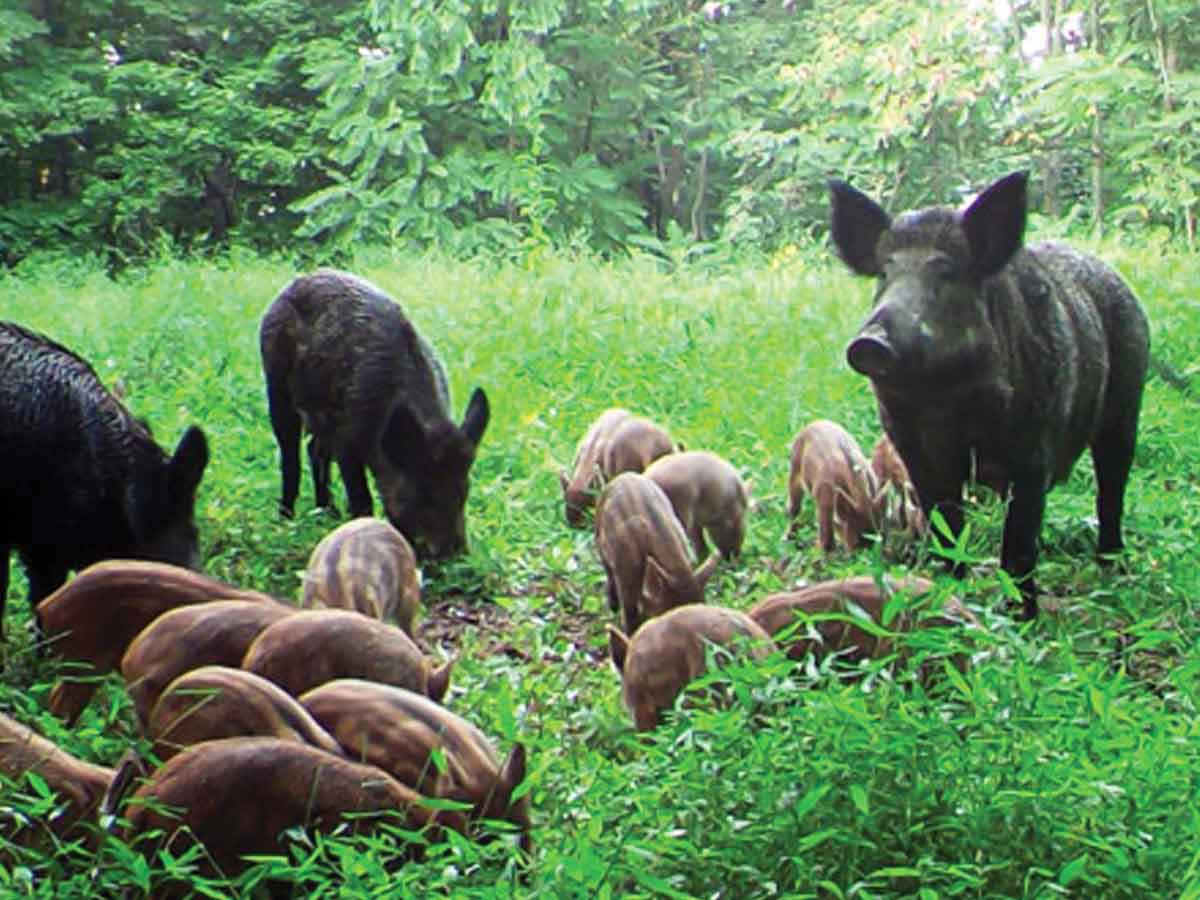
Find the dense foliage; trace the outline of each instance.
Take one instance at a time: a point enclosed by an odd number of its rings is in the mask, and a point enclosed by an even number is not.
[[[1039,174],[1038,208],[1098,226],[1154,225],[1192,243],[1200,178],[1200,136],[1197,132],[1200,10],[1188,0],[874,3],[869,0],[616,0],[584,4],[565,0],[253,0],[199,4],[174,0],[18,2],[0,9],[0,256],[11,263],[39,250],[98,253],[116,262],[144,256],[164,244],[186,248],[230,242],[326,257],[363,242],[435,243],[464,252],[510,252],[532,242],[610,250],[639,244],[660,249],[723,241],[769,248],[819,233],[824,221],[824,179],[850,177],[897,207],[951,199],[1012,168],[1031,167]]]
[[[1114,568],[1095,563],[1094,483],[1087,459],[1050,495],[1039,576],[1046,608],[1031,626],[1012,621],[996,563],[1004,506],[981,489],[961,550],[971,561],[969,578],[955,583],[924,547],[906,566],[874,549],[820,558],[809,513],[794,544],[784,538],[787,443],[811,418],[834,417],[866,444],[879,432],[869,386],[844,366],[842,344],[866,309],[870,287],[822,258],[800,254],[736,267],[663,266],[641,255],[616,264],[543,251],[504,265],[457,262],[442,255],[359,257],[352,266],[392,292],[447,360],[459,413],[471,387],[485,386],[494,412],[475,467],[468,512],[471,552],[448,565],[425,568],[423,636],[434,656],[459,656],[447,706],[479,725],[503,751],[520,739],[529,747],[536,850],[526,872],[506,841],[483,847],[460,841],[431,848],[424,864],[397,865],[399,836],[313,838],[297,834],[234,887],[195,879],[196,856],[154,855],[153,844],[46,847],[0,869],[0,895],[49,897],[150,896],[172,878],[188,879],[199,896],[250,896],[266,877],[282,880],[295,897],[431,896],[612,897],[1200,897],[1200,736],[1197,725],[1200,571],[1195,535],[1200,523],[1200,413],[1194,393],[1151,377],[1127,504],[1127,552]],[[868,665],[865,680],[842,684],[829,668],[796,668],[781,660],[737,671],[731,709],[682,709],[650,739],[634,735],[606,655],[604,626],[612,621],[591,534],[566,528],[557,475],[594,415],[612,403],[636,408],[667,424],[689,447],[715,449],[751,477],[755,499],[743,559],[721,566],[707,600],[739,608],[805,580],[908,569],[938,578],[938,590],[959,592],[988,628],[970,644],[974,666],[923,686],[886,660]],[[314,510],[308,478],[293,522],[277,517],[278,477],[255,342],[258,317],[294,271],[290,264],[235,255],[215,262],[165,261],[112,278],[87,261],[47,260],[0,277],[0,309],[83,352],[166,444],[195,421],[207,428],[214,452],[197,508],[208,573],[294,599],[308,552],[337,521]],[[31,652],[20,575],[14,577],[0,707],[86,760],[112,765],[138,739],[127,693],[113,675],[76,727],[67,729],[46,712],[47,693],[62,667]],[[1099,251],[1127,273],[1148,307],[1157,356],[1187,375],[1200,349],[1193,260],[1180,254],[1108,244]],[[37,818],[56,806],[34,782],[2,793],[0,806]],[[960,646],[951,635],[912,644],[917,654]]]

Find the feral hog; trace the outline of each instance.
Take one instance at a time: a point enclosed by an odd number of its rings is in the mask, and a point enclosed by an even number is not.
[[[956,535],[963,525],[962,491],[974,458],[990,482],[1007,484],[1011,494],[1002,540],[1001,565],[1022,588],[1024,617],[1031,620],[1038,611],[1034,573],[1047,492],[1066,477],[1085,448],[1090,448],[1098,485],[1099,553],[1108,554],[1122,549],[1121,524],[1125,489],[1135,449],[1138,418],[1149,357],[1149,326],[1139,301],[1115,271],[1096,258],[1054,242],[1023,246],[1026,218],[1026,173],[1014,173],[993,183],[961,212],[940,206],[907,212],[893,219],[874,201],[843,182],[831,182],[833,242],[850,270],[877,279],[874,309],[846,349],[849,366],[871,379],[883,427],[907,465],[927,519],[936,508]]]
[[[10,841],[20,846],[30,846],[43,843],[43,838],[68,839],[74,837],[77,829],[93,820],[114,777],[113,770],[79,760],[37,733],[7,716],[0,713],[0,775],[20,787],[27,773],[34,773],[56,794],[61,803],[55,806],[55,812],[44,819],[9,824],[7,815],[0,817],[0,846]],[[0,850],[0,860],[4,860],[5,852]]]
[[[916,602],[933,588],[933,582],[917,577],[888,581],[885,591],[872,577],[855,577],[846,579],[819,583],[794,591],[770,595],[753,606],[747,614],[778,642],[791,659],[799,661],[811,653],[817,661],[834,652],[850,663],[886,656],[895,649],[894,635],[920,628],[959,625],[979,628],[979,622],[957,597],[949,597],[937,614],[920,615],[915,607],[902,610],[884,627],[883,620],[885,608],[895,594],[900,591]],[[873,622],[874,626],[860,627],[852,607],[856,607]],[[807,630],[793,627],[807,621]]]
[[[430,345],[419,335],[398,304],[376,286],[347,272],[323,270],[293,279],[270,305],[261,323],[260,344],[272,426],[280,449],[282,482],[281,513],[292,516],[299,485],[301,431],[310,432],[308,452],[318,506],[331,507],[329,480],[331,460],[338,460],[351,517],[371,516],[373,502],[364,469],[372,471],[388,519],[423,556],[446,557],[466,548],[465,512],[471,467],[490,416],[484,391],[475,389],[460,427],[451,420],[451,402],[444,367]]]
[[[563,490],[566,520],[571,527],[584,527],[585,512],[593,506],[596,498],[606,482],[624,471],[642,472],[654,459],[674,451],[675,447],[669,435],[659,426],[624,409],[614,408],[605,411],[588,430],[577,449],[571,474],[560,473],[560,482]]]
[[[817,516],[818,545],[826,555],[834,550],[835,530],[846,550],[852,552],[857,549],[864,533],[877,531],[880,524],[877,517],[878,489],[870,466],[859,445],[845,429],[832,421],[818,420],[805,427],[794,440],[791,453],[788,513],[790,519],[789,534],[793,534],[805,494],[812,496]]]
[[[917,494],[902,459],[885,433],[877,441],[873,449],[870,464],[877,488],[876,519],[885,529],[912,536],[925,534],[927,527]]]
[[[301,742],[338,756],[344,755],[339,745],[294,698],[272,682],[248,671],[213,664],[189,671],[172,681],[163,691],[147,719],[146,737],[152,741],[154,752],[162,762],[201,741],[244,736],[264,736]]]
[[[716,454],[704,451],[685,451],[660,457],[647,468],[644,474],[661,488],[667,496],[699,559],[708,556],[705,532],[725,559],[739,556],[744,538],[748,494],[744,483],[733,466]]]
[[[209,665],[239,667],[252,643],[267,627],[298,611],[294,607],[281,603],[249,603],[237,600],[200,603],[175,609],[158,617],[136,636],[121,659],[120,668],[139,723],[144,730],[163,690],[178,677],[192,670]]]
[[[180,607],[221,599],[278,605],[276,599],[256,591],[240,589],[204,575],[172,565],[132,560],[113,560],[92,565],[39,604],[38,613],[53,653],[65,660],[82,664],[76,674],[60,680],[53,688],[48,702],[52,712],[70,724],[86,706],[97,687],[95,677],[115,668],[136,636],[160,615]]]
[[[323,538],[310,556],[304,577],[302,608],[352,609],[382,621],[394,621],[409,637],[414,637],[414,622],[420,603],[420,575],[412,548],[402,534],[386,522],[372,518],[359,518],[342,525]]]
[[[31,608],[63,584],[68,572],[108,558],[131,557],[198,567],[199,555],[194,513],[196,492],[209,457],[204,433],[193,425],[184,433],[173,456],[165,455],[144,423],[137,420],[101,382],[88,362],[48,338],[10,323],[0,323],[0,457],[5,475],[0,485],[0,641],[9,576],[9,554],[16,549],[27,572]]]
[[[688,540],[667,496],[657,484],[644,475],[626,472],[619,475],[606,486],[599,501],[595,523],[596,544],[606,576],[606,588],[610,609],[620,610],[625,631],[631,635],[647,619],[680,605],[703,602],[704,587],[720,560],[720,553],[712,554],[699,569],[694,570]]]
[[[469,804],[468,820],[507,820],[519,828],[522,850],[531,851],[531,824],[528,794],[513,802],[513,795],[526,776],[525,746],[517,742],[503,762],[484,734],[471,723],[421,695],[405,689],[357,679],[344,679],[327,683],[300,696],[300,702],[338,742],[349,758],[376,765],[422,795]],[[441,752],[443,763],[434,765],[433,753]]]
[[[755,659],[763,659],[776,649],[770,637],[756,622],[740,611],[701,604],[679,606],[647,622],[630,638],[610,626],[610,652],[613,663],[621,677],[623,699],[633,718],[637,730],[644,731],[657,727],[663,711],[672,708],[676,699],[690,682],[706,672],[706,646],[712,644]]]
[[[203,872],[234,876],[247,867],[246,855],[282,854],[281,833],[300,826],[327,832],[337,826],[360,833],[386,822],[423,835],[428,840],[439,840],[443,827],[465,832],[465,820],[458,812],[427,809],[420,796],[374,766],[356,763],[299,742],[269,737],[241,737],[205,741],[175,756],[151,775],[130,798],[124,811],[128,824],[125,840],[156,830],[162,833],[162,846],[177,856],[198,840],[205,848]],[[420,856],[418,843],[400,849],[402,856]],[[180,893],[190,885],[179,885]]]
[[[453,661],[436,668],[405,633],[396,627],[348,610],[312,610],[298,612],[265,629],[249,648],[240,667],[272,680],[295,698],[318,685],[340,678],[359,678],[409,688],[440,702],[448,688]]]

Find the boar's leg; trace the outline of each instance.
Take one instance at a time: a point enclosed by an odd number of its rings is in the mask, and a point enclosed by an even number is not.
[[[4,643],[4,619],[10,571],[11,546],[5,545],[0,547],[0,650]]]
[[[293,403],[289,392],[284,385],[268,380],[268,406],[272,426],[280,451],[282,490],[279,506],[280,514],[287,518],[292,518],[299,487],[300,473],[300,454],[301,418]]]
[[[835,529],[834,516],[836,504],[836,496],[831,486],[824,485],[818,488],[819,494],[814,494],[814,501],[817,515],[818,545],[822,552],[827,555],[833,552],[835,544]]]
[[[68,572],[66,567],[53,561],[47,562],[30,558],[25,560],[25,565],[29,587],[28,599],[34,618],[35,633],[39,641],[44,632],[37,609],[39,603],[65,583]]]
[[[351,453],[343,453],[338,455],[338,464],[345,489],[350,516],[355,518],[373,515],[373,502],[367,481],[363,462]]]
[[[317,507],[328,510],[336,515],[336,510],[332,501],[330,489],[331,455],[314,434],[309,439],[307,447],[309,462],[314,485],[315,503]]]
[[[606,578],[606,593],[610,610],[615,613],[620,609],[620,599],[617,587],[616,578],[611,568],[605,563],[603,566]]]
[[[1047,478],[1025,471],[1012,475],[1012,494],[1004,525],[1001,555],[1001,567],[1013,577],[1021,592],[1023,600],[1023,618],[1028,621],[1036,618],[1038,612],[1037,589],[1033,574],[1038,555],[1038,544],[1045,510]]]
[[[1097,512],[1099,523],[1098,553],[1102,554],[1115,553],[1123,548],[1121,529],[1124,495],[1135,451],[1135,427],[1128,427],[1123,424],[1119,427],[1114,427],[1100,433],[1094,441],[1091,450],[1097,483]]]

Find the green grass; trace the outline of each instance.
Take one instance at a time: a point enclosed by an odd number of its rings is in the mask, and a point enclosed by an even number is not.
[[[868,308],[870,287],[825,260],[797,257],[736,268],[663,271],[648,259],[613,265],[550,254],[503,266],[367,254],[351,267],[389,290],[447,361],[458,413],[476,384],[488,390],[493,415],[475,466],[468,512],[469,555],[424,574],[426,602],[472,621],[433,652],[460,656],[448,705],[483,728],[503,751],[516,739],[528,744],[537,851],[524,879],[507,844],[447,843],[420,865],[391,866],[391,837],[312,839],[244,877],[241,892],[269,875],[296,883],[295,896],[680,896],[1099,897],[1200,896],[1200,727],[1196,726],[1200,495],[1200,397],[1153,377],[1148,385],[1126,519],[1128,553],[1110,570],[1094,563],[1094,480],[1086,458],[1049,499],[1039,577],[1049,609],[1031,626],[1007,618],[1004,579],[995,573],[1003,507],[986,496],[971,512],[963,550],[975,562],[968,580],[952,582],[926,548],[911,566],[961,594],[988,625],[971,670],[924,687],[880,664],[855,685],[779,661],[733,673],[739,702],[724,710],[683,710],[648,741],[634,735],[607,657],[602,573],[589,533],[565,527],[557,476],[589,423],[607,406],[624,405],[659,420],[690,448],[716,450],[752,479],[756,500],[743,559],[723,567],[709,589],[708,601],[744,609],[770,592],[825,578],[903,568],[875,550],[820,559],[808,518],[795,545],[783,540],[788,445],[802,425],[819,416],[841,421],[868,448],[879,431],[869,386],[843,363],[844,344]],[[192,422],[205,427],[213,454],[197,503],[207,572],[228,581],[295,598],[308,553],[335,521],[314,511],[307,473],[294,522],[277,518],[278,474],[257,352],[257,319],[294,270],[288,263],[236,256],[225,262],[165,262],[114,281],[84,264],[48,263],[0,279],[0,316],[45,331],[91,360],[106,383],[124,382],[129,407],[170,447]],[[43,712],[58,666],[30,653],[23,582],[15,561],[0,707],[84,759],[111,765],[136,737],[130,706],[115,676],[73,730]],[[1192,376],[1200,347],[1195,258],[1112,244],[1098,249],[1128,274],[1151,315],[1155,357]],[[121,884],[154,886],[189,862],[143,857],[111,839],[96,853],[62,847],[0,872],[0,894],[56,897],[113,895]],[[33,811],[36,802],[10,792],[0,804]]]

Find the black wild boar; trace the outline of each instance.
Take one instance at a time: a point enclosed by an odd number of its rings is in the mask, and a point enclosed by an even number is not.
[[[373,504],[364,469],[372,472],[388,518],[422,556],[442,557],[461,552],[466,546],[464,509],[469,489],[469,473],[490,415],[486,394],[477,388],[470,399],[461,428],[451,421],[451,404],[444,366],[391,297],[370,283],[346,272],[325,270],[295,278],[270,305],[261,323],[260,342],[272,427],[281,452],[282,493],[279,510],[290,518],[299,488],[301,431],[309,431],[308,453],[318,507],[331,507],[329,480],[331,460],[337,459],[352,517],[371,516]]]
[[[5,476],[0,485],[0,638],[8,584],[10,551],[15,549],[23,561],[29,582],[29,602],[33,607],[65,582],[68,572],[107,558],[131,557],[196,567],[200,561],[194,511],[196,492],[209,457],[204,433],[195,425],[186,430],[173,456],[167,457],[144,424],[134,418],[101,382],[88,362],[46,337],[11,323],[0,323],[0,459]]]
[[[954,534],[963,526],[962,493],[974,456],[979,471],[1008,486],[1011,496],[1002,539],[1001,565],[1022,587],[1025,618],[1037,616],[1037,589],[1033,578],[1047,491],[1066,476],[1085,447],[1090,447],[1098,486],[1099,550],[1102,555],[1120,550],[1124,493],[1135,449],[1138,418],[1149,355],[1148,323],[1138,300],[1116,272],[1096,258],[1059,244],[1046,242],[1023,247],[1026,218],[1026,173],[1013,173],[992,184],[961,212],[940,206],[907,212],[893,219],[872,200],[843,182],[831,181],[833,242],[851,271],[878,279],[873,311],[846,350],[850,366],[871,379],[884,428],[908,468],[926,517],[937,508]]]

